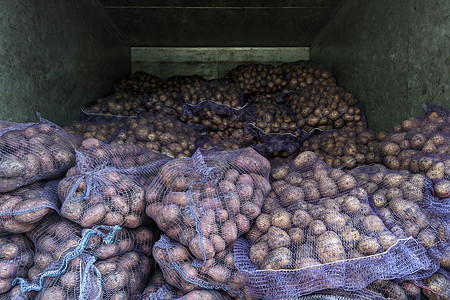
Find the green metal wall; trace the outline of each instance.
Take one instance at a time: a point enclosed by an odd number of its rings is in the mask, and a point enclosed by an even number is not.
[[[79,109],[83,103],[97,97],[112,92],[112,83],[131,71],[130,56],[130,49],[117,34],[103,9],[96,0],[60,1],[56,0],[40,1],[24,1],[6,0],[0,2],[0,119],[18,122],[36,121],[35,111],[41,112],[42,116],[61,125],[71,120],[79,119]]]
[[[390,131],[394,125],[411,116],[422,116],[421,104],[425,102],[434,102],[450,109],[450,1],[442,0],[429,1],[425,0],[382,0],[372,1],[348,0],[312,44],[310,53],[311,59],[330,67],[337,77],[338,82],[362,101],[366,112],[369,128]]]

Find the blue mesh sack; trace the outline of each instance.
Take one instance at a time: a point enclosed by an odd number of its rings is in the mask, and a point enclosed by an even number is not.
[[[313,294],[296,298],[298,300],[421,300],[421,288],[413,282],[398,282],[395,280],[381,280],[379,279],[368,285],[366,288],[353,291],[348,291],[340,289],[332,289],[315,292]]]
[[[175,118],[164,113],[158,113],[154,114],[146,112],[142,112],[136,119],[126,121],[124,127],[110,142],[111,145],[122,144],[134,144],[147,150],[163,154],[169,157],[177,158],[188,157],[194,153],[201,138],[206,129],[190,124],[185,124]]]
[[[145,216],[145,190],[153,181],[162,165],[170,159],[165,156],[130,144],[122,145],[108,145],[92,138],[83,141],[77,155],[77,165],[68,172],[65,178],[58,184],[58,195],[62,203],[61,212],[62,216],[77,223],[86,228],[99,224],[108,225],[118,225],[130,228],[136,228],[142,224]]]
[[[366,123],[361,102],[350,93],[343,88],[335,85],[325,85],[318,84],[314,85],[308,85],[297,91],[287,93],[284,97],[280,97],[284,103],[286,101],[288,106],[295,116],[298,129],[309,132],[314,129],[327,130],[339,129],[343,127],[363,126],[366,127]]]
[[[182,90],[187,86],[185,85],[193,84],[197,82],[204,82],[208,80],[202,76],[195,74],[196,75],[178,76],[180,75],[168,77],[165,81],[161,89],[164,91],[173,91],[178,92]]]
[[[449,270],[444,269],[440,268],[437,272],[417,283],[421,288],[424,295],[429,299],[434,300],[434,299],[439,300],[444,300],[450,298],[450,275]]]
[[[114,90],[117,92],[123,92],[133,94],[147,95],[160,90],[164,82],[158,76],[140,71],[132,73],[122,79],[114,85]]]
[[[188,248],[179,243],[169,239],[166,235],[162,235],[160,240],[156,243],[153,249],[153,256],[161,269],[165,279],[169,286],[173,286],[185,293],[189,293],[195,290],[220,290],[225,291],[228,295],[244,299],[244,291],[245,279],[242,274],[237,271],[234,265],[233,245],[225,246],[223,242],[219,243],[218,239],[210,238],[214,242],[213,247],[218,250],[214,257],[204,260],[199,259],[195,257],[189,252]]]
[[[75,150],[79,145],[80,139],[69,134],[58,126],[40,117],[40,123],[16,123],[0,121],[0,193],[8,192],[28,184],[41,180],[55,179],[65,174],[65,172],[75,164]]]
[[[127,119],[121,118],[115,118],[117,119],[106,121],[98,121],[86,122],[74,121],[64,125],[63,127],[67,132],[76,136],[82,137],[84,139],[95,138],[103,142],[108,143],[116,137],[118,136],[122,129],[126,124]]]
[[[277,299],[293,298],[306,295],[324,289],[336,289],[353,290],[362,289],[375,280],[399,278],[434,266],[425,248],[412,237],[397,238],[374,212],[369,204],[369,194],[359,185],[353,176],[341,170],[329,167],[311,151],[301,152],[290,164],[272,170],[271,175],[272,192],[267,196],[261,213],[244,239],[240,237],[235,243],[235,264],[238,270],[244,274],[253,296],[258,298]]]
[[[287,86],[287,82],[284,70],[280,67],[276,67],[270,64],[259,64],[252,63],[248,64],[242,64],[229,71],[226,77],[229,81],[238,85],[240,89],[244,91],[245,97],[248,98],[260,94],[268,95],[269,94],[275,94],[282,91]]]
[[[348,171],[371,196],[369,200],[374,211],[382,220],[385,225],[399,238],[412,237],[418,240],[428,251],[431,256],[440,259],[448,260],[448,256],[450,252],[450,237],[449,216],[450,206],[442,205],[441,201],[433,196],[431,192],[433,188],[432,182],[424,176],[419,174],[409,174],[403,171],[397,171],[388,169],[382,165],[374,165],[358,168]]]
[[[11,192],[4,193],[0,194],[0,233],[24,233],[33,229],[41,219],[54,212],[58,212],[58,204],[57,187],[60,180],[54,180],[52,181],[39,181],[26,186],[21,187]]]
[[[145,97],[143,101],[143,105],[146,111],[153,113],[161,112],[170,115],[175,116],[179,119],[185,121],[182,114],[183,110],[183,103],[178,96],[178,92],[172,91],[162,91],[153,93]]]
[[[28,269],[32,266],[33,262],[34,248],[32,242],[23,234],[11,234],[13,235],[1,236],[0,239],[0,300],[13,288],[12,284],[15,277],[20,276],[26,276]]]
[[[27,234],[35,245],[34,264],[29,270],[27,277],[16,278],[14,284],[20,285],[22,294],[37,292],[38,299],[46,299],[53,293],[64,294],[67,299],[95,299],[102,292],[102,299],[109,299],[116,291],[114,287],[122,294],[129,295],[134,294],[136,299],[145,287],[147,277],[152,272],[153,264],[150,258],[155,237],[154,230],[145,226],[134,229],[128,229],[117,226],[96,226],[86,229],[66,219],[54,215],[40,223],[37,227]],[[91,296],[78,296],[83,293],[91,293]],[[121,274],[128,273],[117,278],[114,272]],[[111,271],[114,275],[108,275]]]
[[[422,174],[429,178],[435,185],[434,192],[436,196],[441,199],[445,199],[450,197],[450,114],[446,114],[434,107],[433,110],[438,110],[439,112],[428,109],[426,117],[411,117],[394,126],[393,132],[382,141],[377,149],[382,159],[382,163],[387,167],[394,170],[407,170],[415,174]]]
[[[331,167],[344,170],[352,169],[359,166],[368,165],[376,163],[381,163],[381,158],[376,150],[378,143],[383,140],[386,135],[386,132],[376,132],[360,126],[346,127],[340,129],[328,131],[319,131],[308,139],[303,142],[300,148],[300,152],[307,151],[313,151],[317,156]]]
[[[302,88],[307,85],[316,84],[320,84],[329,85],[336,84],[336,80],[330,71],[324,66],[317,63],[313,61],[305,60],[301,60],[293,62],[284,63],[279,66],[286,74],[287,84],[287,88],[290,90],[298,90]]]
[[[116,92],[116,93],[96,99],[83,105],[80,111],[80,121],[85,122],[98,122],[113,121],[119,119],[125,119],[135,117],[138,111],[142,111],[146,108],[143,104],[144,96],[121,92]]]
[[[229,300],[234,299],[229,296],[223,292],[215,290],[194,290],[188,293],[185,293],[178,289],[174,287],[167,284],[160,269],[157,269],[154,273],[143,293],[140,295],[139,300],[194,300],[198,299],[217,300]]]
[[[191,158],[171,160],[162,167],[155,180],[146,191],[146,212],[170,238],[188,247],[192,254],[199,259],[209,259],[215,256],[216,251],[212,244],[212,239],[216,240],[222,244],[227,245],[235,241],[237,237],[248,231],[253,220],[258,216],[265,197],[270,189],[270,185],[267,178],[270,166],[266,159],[250,148],[233,151],[222,151],[198,149]]]

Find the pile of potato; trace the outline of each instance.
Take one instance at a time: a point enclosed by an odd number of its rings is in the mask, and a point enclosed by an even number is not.
[[[178,93],[174,91],[164,91],[160,92],[153,93],[144,98],[143,104],[146,110],[146,111],[154,113],[160,112],[167,113],[168,115],[181,116],[183,111],[183,106],[182,102],[178,98]]]
[[[34,229],[26,234],[32,240],[35,245],[34,264],[28,271],[28,278],[33,281],[46,272],[48,267],[55,262],[63,263],[64,256],[71,257],[71,253],[78,247],[82,252],[96,257],[100,260],[103,260],[121,255],[134,250],[150,257],[152,253],[152,248],[155,241],[155,236],[151,228],[144,226],[134,229],[129,229],[123,228],[114,233],[113,240],[108,243],[105,242],[106,235],[100,230],[91,229],[87,232],[83,232],[83,228],[77,224],[66,219],[62,218],[57,215],[53,216],[44,220]],[[82,241],[86,234],[88,238],[85,248],[82,247]],[[79,260],[75,259],[70,261],[70,264],[78,264]],[[62,277],[72,278],[70,272]]]
[[[269,193],[264,203],[261,214],[256,220],[246,237],[250,241],[249,260],[260,270],[267,270],[268,278],[275,275],[274,270],[296,270],[298,276],[290,276],[288,271],[281,278],[293,286],[280,287],[286,294],[277,295],[304,295],[321,289],[343,287],[341,282],[337,284],[330,274],[345,269],[345,288],[363,288],[371,282],[367,277],[370,268],[377,270],[370,273],[373,279],[396,275],[402,272],[398,267],[399,261],[383,267],[380,263],[380,258],[396,259],[390,253],[391,248],[404,243],[396,252],[402,252],[401,258],[402,269],[405,264],[411,269],[421,270],[422,266],[417,265],[417,260],[425,256],[426,250],[416,249],[416,242],[402,242],[386,227],[381,218],[372,211],[368,201],[368,193],[359,186],[355,177],[341,170],[331,168],[322,161],[312,151],[301,152],[290,164],[271,171],[271,183],[273,192]],[[256,285],[260,274],[247,271],[249,281]],[[260,287],[255,293],[276,293],[278,287],[274,286],[275,291],[269,291],[270,287]],[[408,251],[400,250],[407,246]]]
[[[244,141],[244,145],[248,145],[248,141],[238,138],[232,139],[234,138],[225,138],[215,135],[214,135],[207,140],[202,146],[203,149],[208,149],[213,147],[217,147],[221,149],[230,151],[235,150],[241,149]],[[248,138],[252,138],[254,137],[250,137]]]
[[[204,77],[197,75],[193,75],[189,76],[173,76],[168,78],[163,84],[161,90],[164,91],[170,91],[179,92],[184,89],[186,85],[193,84],[199,82],[203,82],[207,81]]]
[[[210,289],[216,289],[225,290],[231,296],[238,296],[244,288],[245,283],[245,279],[242,274],[237,271],[234,264],[233,244],[228,245],[227,247],[221,244],[214,244],[219,247],[217,252],[213,257],[201,262],[194,258],[187,248],[178,242],[172,241],[166,236],[163,235],[159,241],[155,244],[153,254],[156,261],[160,267],[168,284],[177,288],[185,293],[189,293],[195,290]]]
[[[158,77],[154,75],[139,71],[131,74],[121,80],[116,84],[114,88],[116,92],[122,92],[134,94],[140,94],[144,95],[159,91],[163,85],[163,80]]]
[[[243,103],[243,95],[240,88],[237,85],[223,81],[217,80],[214,80],[206,82],[196,82],[192,84],[188,84],[180,93],[180,96],[183,102],[193,106],[195,106],[205,101],[212,101],[219,104],[228,106],[237,109],[241,108],[244,104]]]
[[[448,224],[441,218],[433,213],[433,207],[430,207],[431,196],[430,192],[431,184],[423,175],[417,174],[409,174],[388,169],[382,165],[376,165],[358,168],[348,171],[368,193],[372,195],[370,199],[371,204],[377,214],[382,220],[397,237],[402,238],[411,236],[418,240],[427,249],[434,248],[440,243],[449,243],[449,231]]]
[[[346,126],[350,127],[355,126],[363,126],[363,113],[360,108],[359,101],[350,93],[346,91],[341,87],[334,85],[322,85],[309,85],[296,92],[290,93],[287,96],[288,105],[294,114],[298,128],[308,132],[316,128],[323,130],[327,130],[338,129]]]
[[[79,299],[137,299],[144,289],[148,279],[154,267],[154,261],[150,258],[136,251],[131,251],[121,255],[103,260],[96,261],[94,256],[84,253],[69,262],[69,265],[64,274],[54,277],[46,277],[42,283],[42,290],[36,292],[35,300],[58,299],[64,300]]]
[[[65,178],[58,184],[58,195],[62,203],[61,212],[62,216],[87,228],[97,224],[111,225],[119,225],[130,228],[136,228],[142,224],[145,216],[145,188],[152,182],[162,165],[168,160],[165,156],[145,150],[134,145],[112,146],[103,144],[99,141],[94,139],[83,140],[80,150],[80,159],[77,166],[68,171]]]
[[[199,149],[190,159],[175,159],[167,163],[161,168],[157,178],[147,190],[145,195],[147,204],[146,212],[170,238],[188,247],[193,256],[203,260],[213,258],[219,251],[218,245],[226,246],[235,241],[239,235],[246,233],[254,219],[258,216],[265,197],[271,188],[267,178],[270,167],[269,162],[263,157],[250,148],[246,148],[235,151],[219,151]]]
[[[298,90],[308,85],[314,84],[318,84],[331,85],[336,84],[336,80],[333,76],[331,72],[321,65],[312,61],[295,61],[297,62],[284,63],[279,66],[287,75],[288,82],[287,87],[290,90]]]
[[[43,121],[40,123],[30,123],[26,124],[14,123],[8,123],[8,127],[2,131],[0,138],[0,193],[8,192],[23,186],[40,180],[57,178],[62,175],[75,164],[75,150],[79,144],[79,139],[72,136],[57,126],[48,121]]]
[[[114,94],[97,99],[95,102],[82,108],[81,111],[88,117],[99,114],[103,115],[122,116],[137,116],[137,111],[141,111],[145,110],[143,103],[145,97],[141,95],[131,94],[124,92],[116,92]]]
[[[17,189],[12,192],[0,194],[0,233],[24,233],[33,229],[39,221],[49,214],[57,210],[57,197],[45,188],[47,183],[42,181],[43,182],[37,182]],[[48,187],[52,188],[57,186],[57,181],[49,183]]]
[[[284,75],[283,69],[269,64],[244,64],[238,66],[230,71],[228,75],[230,81],[237,84],[238,84],[239,88],[244,91],[245,97],[249,97],[258,94],[274,94],[281,91],[288,85]]]
[[[426,117],[420,118],[416,117],[412,117],[394,126],[393,132],[384,139],[379,145],[378,150],[382,158],[383,164],[389,168],[395,170],[408,170],[413,173],[418,174],[423,174],[436,184],[435,191],[436,195],[440,198],[445,198],[450,196],[450,117],[443,118],[437,112],[433,112]]]
[[[0,294],[6,293],[13,288],[12,283],[15,278],[25,276],[33,263],[33,246],[30,240],[23,234],[4,235],[0,237]]]
[[[192,127],[164,114],[141,113],[137,119],[131,119],[126,121],[126,126],[116,137],[111,140],[110,144],[133,144],[151,151],[163,154],[169,157],[176,158],[189,157],[196,149],[196,142],[202,136]]]
[[[429,277],[423,280],[422,290],[423,294],[431,300],[444,300],[449,299],[450,291],[450,280],[447,270],[447,277],[443,272],[439,271],[435,273]]]
[[[125,119],[121,120],[112,121],[104,122],[84,122],[74,121],[67,124],[63,126],[64,130],[71,134],[81,137],[84,139],[94,138],[106,143],[108,143],[115,136],[116,136],[125,125],[126,124]]]
[[[293,115],[285,105],[273,104],[261,103],[253,106],[250,110],[252,112],[248,117],[247,121],[255,126],[260,129],[263,133],[268,134],[282,134],[289,133],[298,136],[299,134],[297,127],[296,121]]]
[[[299,151],[313,151],[317,156],[331,167],[345,170],[352,169],[359,166],[372,164],[381,162],[381,158],[376,149],[378,145],[386,136],[386,132],[375,132],[358,125],[357,127],[345,127],[341,129],[328,132],[324,132],[318,135],[314,135],[310,138],[304,141]]]

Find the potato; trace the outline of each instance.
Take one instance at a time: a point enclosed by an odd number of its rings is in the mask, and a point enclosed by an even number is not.
[[[309,225],[313,220],[309,213],[307,211],[301,210],[296,210],[293,215],[291,221],[293,226],[301,228],[307,228]]]
[[[319,220],[314,220],[310,222],[309,227],[309,234],[313,234],[314,235],[319,236],[326,232],[327,229],[325,224],[323,221]]]
[[[95,224],[96,224],[104,218],[106,213],[106,209],[104,205],[100,203],[90,207],[85,211],[83,216],[81,220],[79,221],[81,226],[86,228],[91,227]]]
[[[270,222],[272,226],[275,226],[280,228],[283,229],[289,228],[291,226],[291,222],[292,216],[290,213],[285,210],[281,209],[280,209],[273,212],[270,217]]]
[[[50,212],[50,207],[51,203],[47,200],[41,199],[43,200],[29,200],[23,201],[18,204],[14,207],[14,211],[19,212],[24,212],[21,214],[17,214],[13,217],[19,222],[28,223],[33,223],[37,222]]]
[[[422,288],[422,293],[430,299],[447,299],[450,292],[450,288],[449,280],[441,273],[437,272],[432,275],[428,278],[424,279],[423,282],[426,287]]]
[[[189,248],[192,254],[199,259],[208,259],[213,257],[216,253],[214,249],[214,245],[213,244],[208,238],[197,235],[191,240],[189,244]]]
[[[358,244],[358,250],[362,253],[368,255],[372,255],[378,252],[381,247],[376,238],[370,237],[362,237],[359,243]]]
[[[386,229],[384,224],[382,221],[378,216],[374,215],[369,215],[363,218],[362,226],[366,233],[370,235],[370,234],[374,234],[379,233],[385,230]]]
[[[268,239],[267,242],[270,248],[274,249],[282,247],[289,247],[291,242],[291,239],[288,233],[281,229],[273,226],[269,228],[267,235]]]
[[[319,258],[322,263],[327,263],[334,262],[342,260],[346,258],[344,248],[341,241],[339,237],[335,232],[331,231],[327,231],[318,236],[316,243],[316,251]]]
[[[293,261],[293,257],[292,253],[289,249],[285,247],[280,247],[282,248],[277,248],[269,252],[268,256],[267,257],[261,266],[261,269],[269,269],[274,270],[285,269],[290,265],[292,265]]]

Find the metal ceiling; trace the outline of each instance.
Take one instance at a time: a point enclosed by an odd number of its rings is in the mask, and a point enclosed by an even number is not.
[[[310,46],[317,35],[345,0],[282,0],[278,1],[256,0],[165,0],[99,0],[119,32],[130,47],[281,47],[301,47]]]

